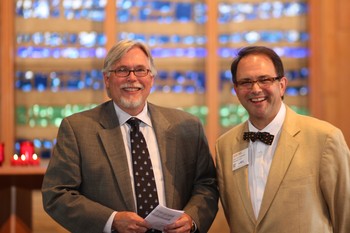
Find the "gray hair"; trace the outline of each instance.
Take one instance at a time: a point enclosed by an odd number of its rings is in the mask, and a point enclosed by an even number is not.
[[[112,70],[112,66],[122,58],[131,48],[135,47],[139,47],[145,54],[148,57],[149,61],[150,68],[152,76],[154,77],[157,75],[157,71],[154,64],[154,61],[149,48],[143,43],[141,41],[127,40],[121,40],[110,49],[104,61],[102,72],[104,73],[108,73],[111,68]]]

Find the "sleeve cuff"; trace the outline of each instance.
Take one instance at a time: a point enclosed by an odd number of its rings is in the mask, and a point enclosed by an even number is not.
[[[192,220],[192,224],[191,228],[190,233],[192,233],[196,232],[198,228],[197,227],[196,223]]]

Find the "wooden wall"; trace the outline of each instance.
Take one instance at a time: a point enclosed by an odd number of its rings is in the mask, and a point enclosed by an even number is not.
[[[348,58],[350,54],[350,22],[348,12],[350,12],[350,0],[337,0],[333,1],[325,0],[309,0],[310,5],[309,26],[311,35],[310,46],[311,51],[310,58],[310,109],[312,115],[324,120],[331,122],[342,130],[349,145],[350,143],[350,124],[348,121],[350,114],[350,92],[348,89],[350,76],[348,70],[350,66],[350,62]],[[13,76],[14,74],[13,39],[13,6],[12,1],[1,1],[0,6],[0,33],[1,31],[0,43],[0,141],[4,141],[6,145],[12,145],[14,138],[14,101]],[[33,200],[34,232],[45,232],[49,229],[55,228],[54,232],[64,232],[58,225],[51,221],[49,217],[42,211],[40,192],[36,192],[33,196]],[[216,219],[210,232],[214,233],[219,232],[229,232],[222,211],[220,211]],[[6,154],[12,154],[12,149],[6,148]],[[212,0],[207,3],[211,4]]]
[[[324,120],[328,121],[340,128],[343,132],[346,138],[348,145],[350,145],[350,123],[349,119],[350,115],[350,95],[349,86],[350,74],[349,76],[350,61],[349,57],[350,53],[350,19],[349,15],[350,9],[350,1],[346,0],[337,0],[333,1],[325,0],[310,0],[310,13],[309,17],[311,38],[310,43],[311,52],[310,57],[310,107],[312,115]]]

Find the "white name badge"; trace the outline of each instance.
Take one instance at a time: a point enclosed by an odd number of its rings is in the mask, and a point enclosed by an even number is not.
[[[232,170],[234,171],[240,168],[249,164],[248,157],[248,148],[245,149],[236,153],[232,155]]]

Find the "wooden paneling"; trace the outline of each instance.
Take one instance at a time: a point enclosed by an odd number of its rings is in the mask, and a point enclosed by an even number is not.
[[[350,6],[350,1],[346,0],[331,1],[327,0],[310,0],[309,23],[309,30],[311,35],[310,46],[311,53],[310,58],[310,81],[309,85],[311,90],[309,97],[311,111],[312,115],[330,122],[342,129],[346,137],[348,143],[350,143],[350,125],[348,121],[350,114],[349,102],[350,96],[348,89],[348,71],[350,64],[348,57],[350,53],[350,22],[349,18]],[[5,152],[8,159],[12,155],[15,131],[14,121],[15,97],[13,85],[14,81],[14,40],[14,6],[13,1],[0,1],[0,30],[1,34],[0,41],[0,141],[5,142]],[[209,43],[207,44],[208,56],[205,62],[207,76],[212,78],[208,79],[207,88],[207,94],[205,100],[209,109],[207,131],[208,139],[211,150],[218,134],[219,128],[217,111],[218,105],[221,101],[218,96],[218,79],[216,79],[220,64],[215,53],[218,46],[216,35],[223,30],[228,32],[240,30],[240,27],[219,29],[216,23],[217,11],[212,9],[216,9],[217,1],[207,0],[208,8],[208,23],[205,28]],[[40,191],[35,191],[33,198],[33,224],[34,232],[65,232],[62,228],[45,214],[42,208]],[[108,6],[106,21],[103,28],[109,38],[107,48],[111,47],[115,38],[118,26],[114,20],[115,10]],[[228,232],[228,228],[221,208],[214,222],[210,232]],[[51,26],[56,30],[75,31],[73,24],[62,28],[58,23]],[[57,66],[66,64],[55,60]],[[24,31],[30,31],[30,28],[20,28]],[[277,24],[277,21],[271,21],[270,25]],[[100,28],[95,25],[91,25],[93,29]],[[244,29],[248,30],[250,26],[245,25]],[[163,30],[175,30],[169,27]],[[293,21],[297,28],[298,21]],[[199,60],[199,66],[204,65]],[[27,63],[21,63],[24,67]],[[35,23],[36,27],[41,25]]]
[[[13,153],[14,149],[15,129],[14,130],[15,123],[14,109],[15,104],[14,87],[14,40],[14,18],[13,14],[14,10],[14,6],[13,1],[1,1],[0,6],[0,76],[0,142],[3,142],[5,145],[5,164],[9,164],[9,158]]]
[[[218,5],[217,1],[208,0],[206,1],[208,12],[208,20],[206,26],[206,35],[208,42],[206,45],[207,55],[205,62],[206,84],[206,104],[208,108],[208,112],[206,129],[209,146],[213,155],[214,155],[214,149],[216,140],[219,135],[219,119],[218,115],[219,109],[219,80],[218,76],[219,72],[219,60],[217,55],[218,43],[217,11]]]
[[[350,22],[348,14],[350,10],[350,1],[344,0],[331,1],[325,0],[310,0],[310,12],[309,16],[310,22],[310,61],[310,93],[309,97],[311,114],[316,117],[328,121],[341,129],[344,134],[348,144],[350,143],[350,124],[348,120],[350,113],[349,103],[350,95],[348,88],[349,79],[348,75],[350,62],[348,58],[350,53]]]

